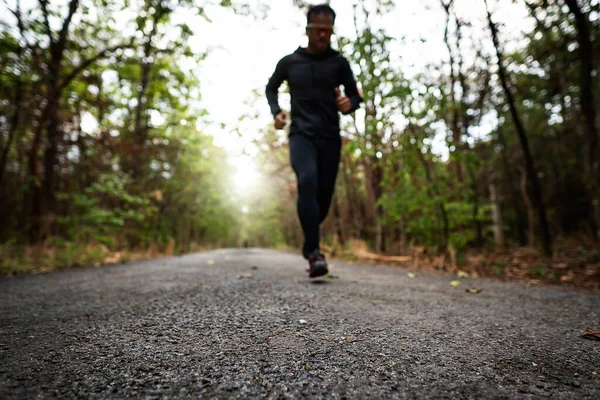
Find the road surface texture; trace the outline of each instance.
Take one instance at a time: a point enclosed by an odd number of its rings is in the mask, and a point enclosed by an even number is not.
[[[411,279],[407,269],[344,264],[333,260],[332,277],[311,283],[302,257],[273,251],[249,249],[245,250],[224,250],[164,259],[0,279],[0,399],[72,398],[201,399],[303,398],[307,399],[502,398],[600,399],[600,342],[580,338],[585,328],[600,328],[600,296],[596,293],[553,287],[532,287],[480,279],[464,279],[458,288],[449,283],[457,278],[417,272]],[[472,286],[483,290],[478,294],[465,293]]]

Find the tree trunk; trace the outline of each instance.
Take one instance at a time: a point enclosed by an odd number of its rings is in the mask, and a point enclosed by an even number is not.
[[[148,62],[142,62],[142,73],[137,98],[137,107],[135,113],[135,120],[133,136],[134,144],[135,146],[133,150],[133,162],[131,166],[131,174],[133,179],[137,179],[141,176],[142,164],[141,157],[143,152],[146,139],[146,129],[142,123],[142,116],[146,103],[146,94],[149,81],[149,76],[151,69],[151,64]],[[146,59],[150,57],[150,41],[149,41],[145,48],[145,57]]]
[[[50,104],[48,103],[42,109],[38,124],[34,131],[33,137],[28,156],[28,169],[31,193],[31,213],[27,229],[30,242],[34,243],[42,239],[42,231],[43,199],[44,192],[43,189],[43,179],[40,167],[39,158],[41,147],[43,133],[48,119],[48,115]]]
[[[495,243],[498,248],[504,247],[503,222],[502,224],[501,206],[500,201],[497,190],[496,183],[496,178],[493,174],[490,180],[489,186],[490,194],[490,201],[492,208],[492,216],[494,228],[494,237]]]
[[[135,150],[133,156],[133,164],[131,167],[131,172],[134,179],[140,176],[143,163],[142,157],[147,136],[147,126],[144,126],[142,119],[143,114],[147,107],[147,92],[150,80],[150,75],[153,65],[153,58],[156,54],[156,49],[153,47],[152,42],[157,32],[160,23],[163,17],[169,12],[165,7],[159,7],[152,15],[152,27],[147,37],[143,48],[144,54],[141,63],[141,76],[139,88],[137,96],[137,107],[135,112],[135,116],[133,137],[135,146]]]
[[[461,51],[461,40],[462,36],[461,31],[462,25],[457,16],[455,14],[456,30],[456,44],[458,64],[455,72],[454,64],[455,60],[448,35],[453,0],[449,0],[448,4],[442,3],[447,15],[444,38],[449,53],[450,61],[450,69],[452,89],[451,96],[453,115],[452,121],[453,143],[456,147],[455,153],[459,154],[459,158],[454,160],[457,179],[459,183],[463,183],[463,169],[466,168],[472,194],[471,201],[473,205],[472,212],[472,224],[476,237],[476,245],[480,247],[483,246],[483,229],[482,224],[478,217],[480,205],[479,193],[476,174],[472,165],[468,158],[464,157],[470,149],[468,143],[461,140],[462,136],[469,136],[468,130],[470,123],[467,113],[467,106],[466,99],[469,93],[469,89],[466,78],[463,72],[464,60]],[[461,89],[461,94],[460,99],[456,99],[455,88],[457,81]],[[466,159],[466,165],[463,165],[462,157]],[[486,87],[482,92],[483,97],[487,88]]]
[[[365,178],[364,182],[366,191],[367,209],[367,217],[374,223],[376,219],[376,215],[375,196],[371,182],[373,178],[373,173],[370,159],[366,157],[362,157],[362,164],[365,172],[364,177]]]
[[[514,98],[512,93],[508,86],[506,74],[503,63],[503,57],[498,38],[496,25],[492,20],[492,16],[489,10],[487,0],[484,0],[487,12],[489,25],[492,35],[493,42],[498,60],[498,74],[509,105],[512,118],[515,125],[524,155],[526,168],[529,181],[531,185],[533,199],[537,208],[544,253],[548,256],[552,254],[552,241],[546,215],[546,210],[543,200],[543,196],[534,162],[530,150],[527,136],[517,111]]]
[[[457,103],[455,89],[456,84],[455,61],[453,52],[449,38],[449,26],[451,18],[451,8],[454,0],[449,0],[447,4],[442,0],[441,3],[446,13],[446,19],[444,33],[444,39],[449,55],[450,79],[450,101],[451,99],[450,111],[451,115],[449,123],[451,130],[451,142],[455,147],[454,153],[459,157],[453,156],[450,162],[450,169],[454,172],[456,179],[461,184],[463,180],[463,174],[460,153],[462,149],[461,142],[460,111]]]
[[[72,74],[61,83],[62,62],[67,44],[67,39],[72,18],[79,6],[79,0],[70,0],[68,13],[63,22],[62,27],[57,37],[52,33],[49,21],[48,0],[39,0],[44,20],[44,26],[49,43],[50,57],[46,60],[49,74],[46,78],[47,92],[46,104],[40,116],[39,123],[35,133],[30,154],[30,171],[32,179],[32,223],[30,227],[30,239],[39,240],[43,235],[52,229],[56,204],[54,189],[55,183],[55,168],[58,151],[58,127],[59,119],[58,114],[61,90],[76,75]],[[44,153],[44,174],[42,179],[39,168],[38,153],[41,143],[41,137],[44,130],[46,131],[46,145]],[[42,229],[42,211],[46,214],[46,228]],[[42,210],[42,201],[46,209]]]
[[[483,231],[483,227],[481,222],[479,219],[480,200],[477,191],[478,188],[474,185],[472,185],[472,190],[474,193],[473,197],[472,220],[473,228],[475,231],[475,243],[477,247],[482,247],[484,244]]]
[[[335,218],[335,222],[336,232],[337,233],[339,242],[342,247],[345,246],[346,240],[346,233],[345,233],[343,217],[341,213],[338,196],[334,196],[333,213]]]
[[[441,247],[446,248],[448,244],[449,238],[449,221],[447,212],[442,198],[439,194],[434,188],[434,182],[430,167],[428,163],[420,149],[416,146],[414,146],[415,152],[419,160],[422,164],[425,171],[425,175],[428,183],[427,191],[431,198],[437,198],[441,200],[437,202],[438,210],[440,214],[442,225],[441,223],[442,228]],[[408,129],[411,130],[414,128],[409,124]]]
[[[346,159],[342,156],[340,171],[345,188],[346,200],[348,204],[348,218],[350,221],[350,229],[346,228],[347,238],[353,238],[357,235],[359,231],[358,212],[355,207],[354,201],[356,200],[356,196],[352,196],[352,190],[351,183],[348,178],[346,167]]]
[[[529,198],[527,187],[527,175],[523,168],[519,168],[521,177],[520,182],[520,188],[522,197],[527,211],[528,241],[529,246],[535,246],[535,214],[534,209]]]
[[[516,215],[516,227],[518,241],[521,246],[527,245],[527,240],[525,222],[525,215],[520,204],[518,190],[515,184],[516,181],[510,167],[507,155],[508,150],[508,146],[501,128],[499,126],[497,131],[499,142],[503,148],[501,154],[504,173],[506,177],[511,195],[511,199]]]
[[[10,119],[10,124],[7,141],[0,157],[0,187],[2,187],[3,179],[10,150],[19,124],[23,91],[22,77],[19,73],[16,83],[15,94],[13,101],[14,108],[13,113]],[[22,23],[20,5],[20,0],[17,0],[15,15],[17,19],[20,36],[23,37],[24,33],[24,28]],[[20,63],[22,54],[22,47],[18,41],[16,58]]]
[[[587,146],[588,154],[586,158],[589,164],[588,168],[590,172],[589,177],[587,180],[592,204],[592,209],[595,225],[595,236],[596,240],[600,240],[600,175],[599,158],[600,150],[599,145],[600,141],[596,124],[596,115],[594,95],[594,82],[593,78],[594,70],[594,55],[588,18],[579,7],[577,0],[564,0],[575,19],[575,23],[577,30],[577,38],[580,62],[580,104],[584,119],[584,129],[588,141]]]
[[[382,214],[381,207],[377,204],[381,196],[381,172],[379,167],[375,165],[377,161],[372,157],[363,157],[363,166],[365,170],[365,184],[367,195],[367,208],[368,218],[375,224],[375,252],[382,252],[383,248],[383,230],[381,222]]]
[[[470,91],[463,70],[464,61],[461,51],[461,23],[455,15],[457,27],[456,32],[456,45],[458,52],[458,79],[462,91],[460,101],[460,130],[465,137],[470,137],[468,130],[470,125],[470,119],[467,113],[467,106],[466,99]],[[472,222],[476,235],[476,245],[481,248],[484,244],[483,231],[482,224],[478,217],[480,206],[480,196],[478,184],[478,177],[476,172],[469,157],[466,157],[466,168],[469,178],[472,195],[471,200],[473,204]],[[471,150],[467,141],[458,143],[465,155]],[[483,100],[490,85],[485,85],[480,96],[481,108],[483,108]]]
[[[383,228],[380,217],[378,216],[376,220],[376,242],[375,246],[376,248],[376,252],[381,253],[385,252],[384,251],[384,237]]]
[[[21,109],[21,103],[23,90],[22,89],[22,81],[20,75],[16,83],[14,103],[14,108],[13,113],[10,120],[10,124],[7,141],[5,146],[2,151],[0,158],[0,187],[2,187],[3,180],[5,172],[9,153],[18,127]]]
[[[55,166],[57,166],[58,144],[59,134],[58,130],[59,120],[58,111],[59,107],[58,105],[59,99],[53,94],[48,103],[48,122],[46,130],[46,147],[44,153],[44,169],[43,192],[46,213],[54,214],[56,210],[56,199],[54,191],[55,187],[55,177],[56,175]],[[51,86],[50,93],[56,93],[56,88]]]
[[[28,224],[28,235],[31,243],[35,243],[40,239],[42,211],[42,179],[39,164],[39,155],[41,140],[42,127],[40,125],[36,130],[29,153],[28,160],[29,177],[31,181],[31,217]]]
[[[399,220],[399,236],[400,254],[405,254],[407,250],[408,247],[407,242],[406,223],[406,219],[404,215],[401,215],[400,219]]]
[[[372,160],[375,165],[373,177],[374,178],[371,183],[375,197],[376,228],[376,251],[380,253],[385,252],[385,232],[383,224],[384,211],[383,207],[379,202],[383,195],[382,183],[383,181],[383,168],[378,164],[378,160],[376,158]]]

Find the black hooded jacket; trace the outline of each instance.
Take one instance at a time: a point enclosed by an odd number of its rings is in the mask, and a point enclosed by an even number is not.
[[[348,61],[338,52],[330,48],[325,53],[316,55],[310,54],[303,48],[298,48],[295,52],[282,58],[278,63],[275,70],[266,87],[266,96],[274,118],[281,110],[278,103],[278,90],[283,81],[287,81],[290,89],[291,101],[291,118],[290,135],[297,133],[328,138],[338,138],[340,133],[338,112],[336,101],[335,88],[343,84],[345,96],[349,97],[351,105],[350,113],[354,112],[363,100],[358,91],[355,80]]]

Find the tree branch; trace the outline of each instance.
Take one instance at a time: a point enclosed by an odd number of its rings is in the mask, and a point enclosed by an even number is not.
[[[59,87],[59,93],[79,74],[87,68],[92,64],[108,55],[113,52],[120,49],[130,48],[133,45],[129,44],[123,44],[104,49],[93,57],[87,59],[83,61],[67,76],[63,80],[63,81]]]
[[[51,47],[54,46],[54,40],[50,26],[49,22],[48,9],[47,10],[48,1],[46,0],[39,0],[40,5],[42,9],[44,20],[44,24],[46,31],[47,34],[49,38]]]
[[[64,48],[70,24],[73,16],[77,9],[79,5],[79,0],[71,0],[69,4],[69,10],[68,14],[63,23],[62,29],[59,35],[59,38],[57,43],[59,48]]]

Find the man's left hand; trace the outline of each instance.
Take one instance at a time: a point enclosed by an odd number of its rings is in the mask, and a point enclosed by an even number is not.
[[[336,102],[338,110],[344,114],[349,112],[351,108],[351,104],[350,99],[346,96],[342,96],[341,92],[340,92],[339,88],[335,88],[336,98]]]

